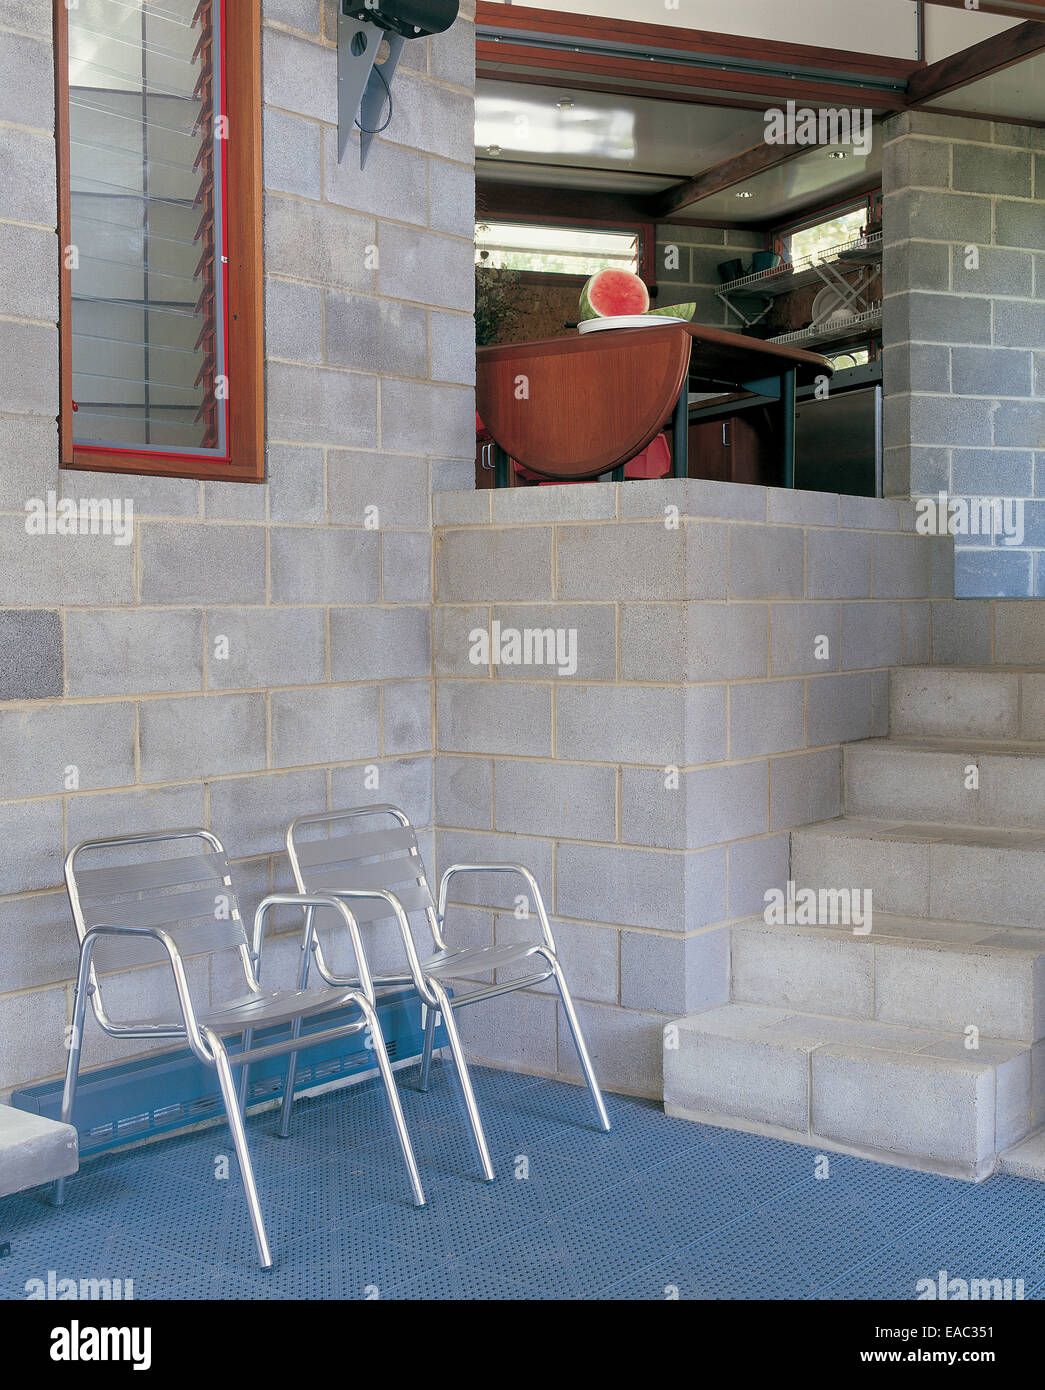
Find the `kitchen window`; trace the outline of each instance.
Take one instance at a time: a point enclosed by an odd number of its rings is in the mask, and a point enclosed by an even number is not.
[[[61,271],[61,448],[64,467],[254,482],[264,478],[262,316],[261,311],[260,6],[229,7],[235,28],[226,22],[225,0],[57,0],[55,10]]]

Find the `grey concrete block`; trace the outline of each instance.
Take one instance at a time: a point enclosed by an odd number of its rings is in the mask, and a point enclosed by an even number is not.
[[[371,524],[384,531],[391,527],[427,527],[429,519],[428,466],[423,457],[392,457],[341,450],[330,450],[328,457],[328,491],[331,522],[362,527],[370,519]]]
[[[878,533],[873,536],[872,561],[872,591],[875,598],[916,598],[929,596],[929,545],[922,536],[891,533]]]
[[[134,550],[132,546],[114,544],[114,537],[102,535],[28,535],[25,528],[26,515],[0,516],[0,575],[9,594],[18,596],[20,602],[38,607],[66,605],[73,593],[81,604],[129,603],[134,601]]]
[[[839,525],[839,498],[837,494],[826,492],[816,492],[785,488],[768,488],[769,522],[799,525],[834,526]]]
[[[840,500],[841,525],[845,528],[880,530],[899,530],[899,508],[897,503],[891,500],[847,495],[842,494]]]
[[[535,876],[548,910],[552,912],[553,843],[548,840],[505,834],[481,833],[440,828],[436,834],[437,864],[428,866],[436,877],[454,863],[517,863],[528,867]],[[448,902],[515,911],[519,895],[530,896],[519,875],[501,873],[459,874],[451,882]]]
[[[381,394],[381,448],[394,452],[414,454],[421,450],[430,454],[460,458],[474,450],[474,393],[473,389],[450,385],[394,379],[383,379]]]
[[[203,683],[203,614],[198,610],[71,610],[66,613],[65,638],[68,693],[73,696],[128,695],[202,690]]]
[[[9,994],[69,980],[75,977],[77,961],[77,941],[67,895],[64,889],[60,892],[34,893],[30,896],[6,898],[0,905],[0,994]]]
[[[875,951],[820,929],[803,932],[754,922],[735,925],[732,930],[732,997],[736,1002],[764,1004],[837,1017],[868,1019],[875,1017]]]
[[[266,272],[339,288],[374,293],[377,287],[377,275],[372,248],[376,247],[376,226],[371,218],[352,215],[342,209],[273,194],[265,198],[264,247]]]
[[[62,804],[59,797],[20,803],[0,803],[0,838],[8,848],[8,853],[0,864],[0,894],[22,893],[38,889],[54,887],[62,883]]]
[[[588,1000],[616,1004],[619,996],[619,934],[614,929],[581,922],[553,919],[551,923],[556,945],[556,953],[565,974],[569,990],[575,1000]],[[498,946],[524,940],[530,943],[541,938],[535,919],[519,921],[512,914],[500,913],[497,917],[496,933]],[[498,983],[531,975],[540,963],[531,958],[497,972]],[[554,978],[532,987],[535,992],[559,995]]]
[[[950,348],[944,345],[901,342],[886,345],[883,363],[883,385],[887,397],[897,401],[909,392],[949,392],[951,388]]]
[[[467,1055],[473,1061],[500,1064],[553,1076],[556,1070],[556,1001],[552,996],[515,992],[504,996],[491,1005],[463,1010],[458,1018],[458,1026]]]
[[[432,761],[429,756],[377,760],[366,764],[331,769],[331,805],[342,808],[371,804],[377,797],[402,809],[416,828],[432,824]],[[422,853],[426,863],[435,858],[422,843]]]
[[[78,1135],[75,1126],[0,1104],[0,1153],[3,1159],[0,1195],[7,1195],[44,1184],[76,1172],[78,1167]]]
[[[322,128],[316,123],[285,112],[266,108],[263,112],[263,176],[265,189],[299,195],[304,198],[319,199],[321,195],[321,171],[320,148]]]
[[[929,845],[931,880],[929,911],[932,916],[957,921],[995,922],[1002,925],[1035,926],[1040,923],[1040,900],[1043,865],[1040,849],[1026,847],[1026,833],[1022,841],[1012,831],[1010,843],[974,844],[945,840]]]
[[[236,482],[205,482],[203,486],[204,513],[207,520],[242,521],[264,522],[267,518],[267,496],[269,489],[264,485],[255,485]]]
[[[689,524],[683,529],[673,529],[654,523],[631,523],[622,525],[561,527],[557,533],[558,591],[561,598],[674,599],[683,597],[726,598],[727,589],[727,527],[712,523]]]
[[[272,362],[267,371],[269,435],[280,442],[313,443],[337,442],[364,448],[375,447],[377,442],[377,390],[375,377],[347,371]]]
[[[285,33],[266,28],[263,33],[263,60],[265,76],[265,101],[273,106],[325,121],[336,121],[336,53],[331,49]]]
[[[906,1023],[961,1034],[974,1025],[986,1039],[1000,1037],[1034,1042],[1043,1025],[1036,1003],[1040,996],[1043,957],[1021,952],[997,952],[971,946],[958,950],[925,946],[913,949],[879,947],[875,949],[875,994],[876,1016],[886,1022]],[[966,1057],[977,1058],[977,1050],[965,1050],[963,1037],[958,1043]]]
[[[952,260],[951,275],[951,288],[957,294],[1033,297],[1033,258],[1030,252],[984,247],[978,248],[978,264],[972,267],[967,264],[967,252],[963,246],[949,248]]]
[[[922,665],[931,661],[931,619],[930,604],[925,603],[910,601],[901,604],[901,659],[904,665]]]
[[[274,765],[283,766],[348,762],[358,758],[375,757],[379,750],[379,694],[376,685],[360,685],[277,691],[270,696],[272,755]]]
[[[330,364],[362,371],[404,376],[423,377],[428,374],[427,324],[425,311],[420,307],[368,296],[350,295],[327,291],[324,297],[324,358]]]
[[[830,531],[810,530],[806,539],[806,592],[808,597],[833,599],[869,597],[871,592],[871,536],[862,534],[846,534]]]
[[[538,664],[517,666],[500,663],[496,669],[501,679],[531,679],[543,674],[564,681],[616,679],[616,612],[614,606],[588,604],[520,605],[494,604],[491,610],[491,623],[499,623],[502,643],[509,631],[521,633],[536,632],[540,637],[533,637],[534,653],[539,659]]]
[[[39,699],[60,696],[63,691],[63,640],[61,623],[56,610],[0,610],[0,700]]]
[[[1041,249],[1040,199],[1041,195],[1039,189],[1036,201],[1011,201],[1005,198],[998,198],[995,203],[995,241],[998,246],[1021,247]]]
[[[57,367],[58,349],[57,333],[54,328],[8,320],[0,322],[0,354],[7,365],[4,392],[5,409],[11,413],[36,414],[56,416],[59,408]]]
[[[471,241],[390,223],[382,223],[379,232],[380,263],[379,286],[381,293],[436,306],[471,313],[474,306],[474,250]]]
[[[969,754],[912,749],[902,744],[874,742],[847,747],[844,754],[846,811],[852,815],[880,818],[884,820],[975,823],[981,820],[986,790],[968,790],[965,784],[965,771],[970,759]]]
[[[436,527],[444,527],[470,525],[488,525],[491,519],[491,502],[493,490],[450,490],[441,490],[433,499],[433,520]],[[474,464],[471,472],[465,486],[472,488],[474,481]]]
[[[491,492],[494,522],[517,523],[540,521],[558,522],[597,519],[613,519],[616,513],[617,489],[615,485],[601,485],[596,483],[579,486],[570,484],[517,488],[496,489]]]
[[[975,664],[988,664],[991,659],[991,619],[990,606],[987,602],[946,600],[932,603],[931,609],[933,652],[934,663],[954,665]]]
[[[211,826],[232,858],[276,853],[282,851],[287,827],[296,816],[326,810],[326,777],[323,769],[214,780],[209,785]]]
[[[872,707],[872,737],[885,737],[890,733],[889,716],[889,685],[890,671],[871,671]]]
[[[665,849],[687,849],[688,840],[686,783],[692,774],[667,773],[661,768],[624,767],[621,771],[621,839],[628,845]]]
[[[840,606],[836,604],[790,603],[772,604],[770,631],[770,669],[773,676],[815,674],[837,670],[840,662]]]
[[[583,1002],[578,1008],[581,1025],[596,1074],[602,1087],[627,1093],[659,1098],[662,1093],[662,1071],[661,1060],[663,1016]],[[558,1067],[563,1075],[579,1080],[581,1072],[566,1020],[560,1006]]]
[[[765,892],[771,888],[785,889],[789,874],[789,839],[787,834],[777,834],[730,844],[728,848],[728,918],[734,918],[763,912],[765,905]]]
[[[615,768],[582,766],[559,763],[535,762],[512,758],[497,760],[494,765],[494,828],[499,831],[583,840],[612,841],[616,840],[616,796],[617,776]]]
[[[941,190],[904,189],[886,192],[885,224],[887,244],[885,256],[889,254],[889,245],[911,239],[936,240],[942,228],[947,229],[949,239],[966,244],[991,244],[991,199],[986,196],[973,196]]]
[[[895,669],[891,674],[890,695],[890,726],[893,734],[900,735],[946,738],[1016,738],[1019,733],[1019,682],[1016,674],[990,671],[950,671],[943,668]]]
[[[185,523],[144,523],[140,529],[141,601],[146,604],[242,603],[263,602],[265,598],[265,534],[262,528],[254,526],[222,526]]]
[[[1032,156],[1029,152],[970,144],[957,143],[953,147],[953,188],[960,191],[1005,195],[1015,198],[1030,198],[1032,194]]]
[[[0,313],[54,323],[58,316],[58,279],[54,271],[59,249],[54,231],[0,222],[0,255],[5,267],[5,274],[0,286]],[[5,37],[0,31],[0,42]]]
[[[1006,347],[1039,349],[1045,338],[1045,302],[1033,302],[1014,300],[999,300],[994,303],[994,343],[999,346]]]
[[[916,187],[947,188],[950,182],[951,146],[939,141],[909,137],[889,142],[883,152],[883,185],[890,189]]]
[[[203,826],[206,820],[204,786],[197,782],[102,793],[82,793],[66,797],[65,846],[67,852],[84,840],[101,839],[142,830],[160,830],[175,827]],[[221,830],[219,826],[216,831],[220,838]]]
[[[1015,449],[956,449],[952,450],[952,483],[955,496],[1032,497],[1033,454],[1031,450]],[[953,573],[953,556],[951,568]]]
[[[670,603],[623,603],[620,608],[621,675],[624,680],[667,681],[684,681],[687,677],[687,654],[686,627],[689,605],[682,602]]]
[[[392,607],[360,607],[332,609],[330,615],[330,648],[331,678],[335,681],[379,680],[412,677],[428,677],[431,663],[429,610],[427,606],[396,605]]]
[[[436,598],[441,603],[542,600],[552,598],[552,531],[550,527],[453,530],[441,532],[436,540]],[[588,596],[563,593],[564,597]]]
[[[324,360],[324,295],[321,287],[268,276],[265,281],[265,299],[266,349],[268,357],[298,362],[319,363]]]
[[[134,781],[134,705],[128,702],[104,704],[54,705],[0,711],[0,755],[4,768],[3,791],[10,798],[56,794],[72,789],[74,779],[82,789],[127,785]]]
[[[901,605],[897,603],[876,603],[844,604],[842,608],[842,670],[850,670],[901,665]]]
[[[768,668],[769,622],[767,605],[752,603],[736,604],[694,603],[688,605],[687,624],[687,649],[690,680],[707,681],[765,676]]]
[[[467,237],[474,237],[475,211],[475,182],[472,168],[432,159],[428,164],[430,209],[429,218],[432,229]]]
[[[485,758],[464,758],[441,755],[435,759],[435,814],[437,823],[441,826],[486,830],[493,829],[493,761]]]
[[[1036,448],[1045,441],[1045,401],[1000,401],[997,405],[994,415],[994,433],[995,443],[1004,448]]]
[[[207,682],[210,689],[244,689],[322,683],[326,678],[326,617],[321,609],[230,608],[210,610],[207,616]]]
[[[376,532],[361,529],[274,527],[269,532],[270,552],[271,594],[274,603],[288,604],[373,602],[377,598],[379,582],[379,540]]]
[[[556,894],[555,910],[559,915],[587,920],[680,932],[685,930],[685,855],[660,851],[560,842],[557,851]]]
[[[431,682],[425,680],[416,682],[400,681],[384,684],[381,688],[382,734],[382,752],[386,755],[414,754],[431,750],[433,743]]]
[[[263,20],[286,25],[310,35],[320,35],[321,28],[322,0],[263,0],[262,7]]]
[[[558,756],[569,759],[681,766],[685,761],[685,709],[683,691],[679,688],[628,685],[606,686],[564,686],[558,691],[556,709],[556,751]]]
[[[434,380],[456,382],[467,385],[475,385],[475,321],[472,315],[432,312],[429,316],[429,339],[431,358],[431,375]]]
[[[118,498],[132,504],[136,521],[146,517],[169,517],[200,518],[201,484],[194,480],[154,476],[114,475],[110,473],[81,470],[63,470],[60,476],[60,494],[63,499],[83,500]],[[233,484],[241,491],[255,492],[257,488],[244,484]]]
[[[676,508],[681,517],[726,520],[766,521],[767,516],[767,489],[759,486],[695,479],[664,479],[630,482],[621,489],[621,515],[625,518],[653,518],[664,524],[669,508]]]
[[[840,813],[841,797],[840,758],[837,750],[826,749],[813,752],[773,758],[770,762],[770,820],[768,828],[786,829],[836,816]]]
[[[730,756],[737,759],[759,757],[769,753],[787,751],[805,746],[804,689],[802,680],[734,683],[730,688]]]
[[[385,602],[425,602],[430,600],[432,591],[431,571],[432,555],[432,541],[431,532],[388,532],[382,537],[381,558],[381,594]]]
[[[836,887],[843,884],[872,888],[874,908],[880,912],[914,916],[929,916],[929,843],[922,841],[905,840],[901,834],[880,837],[862,830],[857,823],[844,822],[833,828],[815,827],[795,830],[792,835],[792,878],[805,887]]]
[[[807,683],[806,717],[807,741],[810,747],[846,742],[870,737],[872,732],[872,680],[869,672],[855,675],[826,675],[811,679]]]
[[[480,660],[486,654],[477,643],[476,633],[490,633],[491,627],[490,611],[489,607],[436,605],[432,610],[433,670],[436,676],[485,676],[493,674],[493,667],[489,660]]]
[[[426,159],[415,150],[381,139],[372,141],[365,170],[360,165],[358,140],[354,138],[351,149],[340,164],[337,159],[337,131],[328,127],[324,132],[323,161],[324,195],[326,201],[355,211],[418,225],[424,225],[427,196],[426,181]]]
[[[407,71],[396,85],[396,113],[389,134],[397,143],[467,165],[472,163],[474,156],[474,98],[471,92],[457,91],[415,78]]]
[[[5,1039],[5,1046],[0,1059],[0,1089],[6,1089],[63,1073],[66,1064],[65,1033],[67,1018],[65,991],[60,989],[34,990],[27,994],[8,996],[0,999],[0,1031]]]
[[[726,848],[714,848],[685,853],[685,926],[688,931],[723,921],[726,914],[728,852]]]
[[[911,440],[916,444],[983,446],[992,443],[992,411],[990,401],[950,396],[920,396],[912,399],[911,424]]]
[[[0,480],[0,507],[17,511],[23,510],[27,499],[33,497],[44,499],[48,490],[57,490],[59,482],[57,425],[54,419],[0,417],[0,454],[5,460],[4,476]],[[0,164],[0,187],[3,183],[2,168]],[[0,127],[0,141],[4,134],[4,128]]]
[[[687,686],[684,693],[685,737],[685,760],[687,764],[700,764],[724,761],[728,754],[727,686],[723,685]]]
[[[0,33],[0,66],[9,76],[0,95],[0,121],[51,133],[54,128],[54,89],[53,52],[51,44],[38,38],[7,31]]]
[[[141,779],[146,782],[175,780],[257,770],[266,764],[265,699],[260,695],[218,695],[142,701],[139,706],[139,739]]]
[[[324,456],[322,449],[285,445],[269,445],[267,450],[268,494],[269,517],[273,523],[303,522],[323,522],[326,513]]]
[[[769,829],[769,763],[761,760],[698,769],[686,775],[687,827],[689,846],[695,848],[725,843],[764,833]]]
[[[540,757],[552,756],[552,691],[549,685],[476,680],[460,681],[443,680],[437,687],[437,724],[439,749],[452,752],[500,754]]]
[[[1040,613],[1035,599],[994,605],[994,661],[1000,665],[1026,665],[1045,664],[1045,616]]]
[[[804,592],[804,531],[794,526],[735,525],[730,527],[729,568],[729,591],[732,598],[773,598],[802,597]]]

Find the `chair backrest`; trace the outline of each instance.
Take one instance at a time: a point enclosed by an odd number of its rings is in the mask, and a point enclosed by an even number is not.
[[[294,820],[287,831],[287,848],[299,892],[310,893],[339,888],[389,890],[397,896],[408,915],[424,912],[435,945],[439,944],[435,904],[416,839],[416,835],[407,815],[389,803],[303,815]],[[348,904],[359,924],[386,922],[394,917],[394,910],[383,900],[356,900]]]
[[[185,957],[238,948],[248,980],[249,946],[233,888],[228,862],[222,843],[208,831],[192,828],[161,832],[137,834],[79,843],[67,856],[64,876],[79,941],[94,926],[158,927],[170,933]],[[93,954],[97,1006],[101,1004],[98,976],[169,959],[163,946],[152,937],[100,937]],[[95,867],[81,866],[81,861],[101,860]],[[184,845],[189,852],[170,853]]]

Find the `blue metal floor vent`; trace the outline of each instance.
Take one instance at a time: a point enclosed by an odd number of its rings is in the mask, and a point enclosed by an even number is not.
[[[74,1119],[79,1135],[81,1158],[224,1115],[214,1069],[203,1067],[187,1048],[80,1073]],[[375,1060],[362,1032],[300,1051],[294,1093],[373,1070]],[[408,987],[380,997],[377,1008],[392,1065],[420,1055],[423,1039],[421,1002]],[[288,1056],[278,1056],[251,1065],[248,1107],[281,1096]],[[63,1082],[54,1081],[14,1091],[10,1102],[17,1108],[56,1119],[60,1118]],[[303,1023],[303,1034],[323,1031],[359,1015],[352,1008],[326,1013]],[[255,1046],[290,1034],[289,1024],[256,1031]],[[447,1043],[442,1022],[434,1035],[437,1049]],[[228,1046],[234,1064],[239,1041]]]

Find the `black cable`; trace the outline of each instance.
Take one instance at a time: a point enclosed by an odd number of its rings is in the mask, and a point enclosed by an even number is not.
[[[373,70],[378,76],[384,86],[388,104],[388,115],[383,124],[376,128],[370,129],[362,126],[357,117],[355,124],[364,134],[375,135],[383,132],[391,122],[393,111],[393,100],[389,84],[380,67],[376,65]]]

